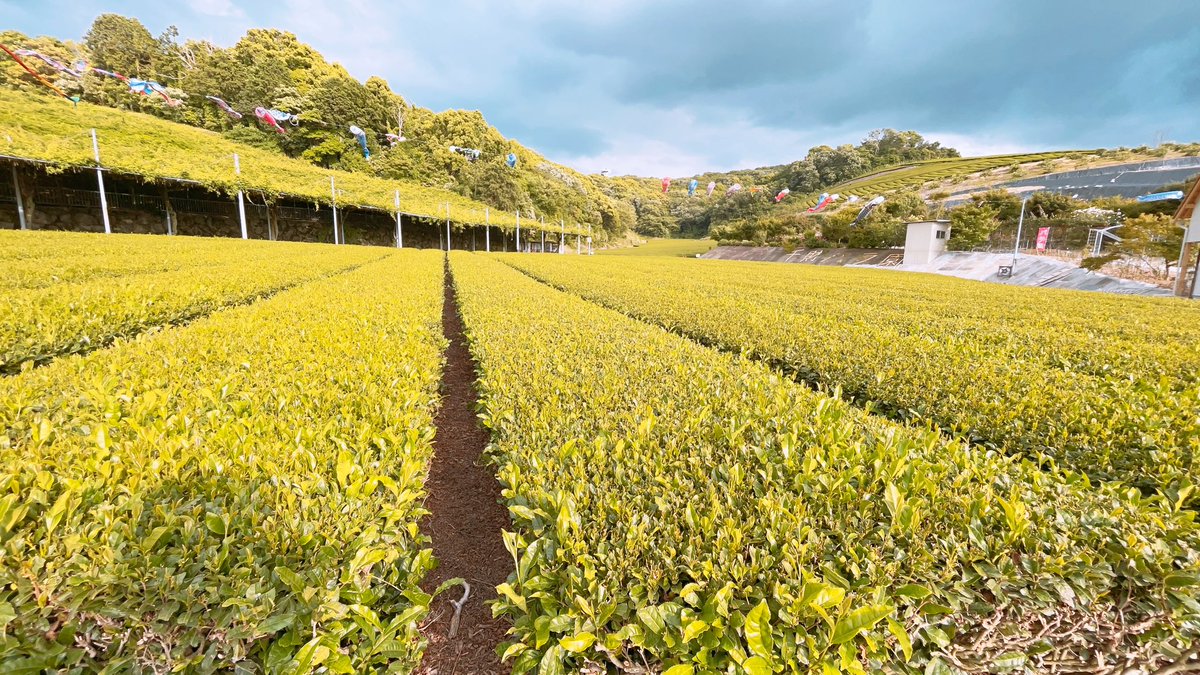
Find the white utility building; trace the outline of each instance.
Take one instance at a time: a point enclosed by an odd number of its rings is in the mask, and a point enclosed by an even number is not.
[[[908,223],[904,251],[903,265],[924,265],[928,264],[945,252],[950,230],[950,220],[935,220]]]

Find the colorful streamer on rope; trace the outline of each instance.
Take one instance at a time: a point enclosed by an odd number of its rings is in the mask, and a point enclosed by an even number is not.
[[[688,187],[688,196],[693,197],[697,188],[699,184],[697,180],[694,179],[689,182]]]
[[[20,56],[37,58],[44,62],[52,68],[58,71],[76,78],[80,78],[83,74],[82,70],[76,70],[52,58],[33,50],[25,49],[19,49],[14,52]]]
[[[509,168],[516,168],[518,160],[517,154],[509,152],[506,158],[506,163]]]
[[[285,122],[289,123],[293,126],[299,125],[299,116],[288,113],[272,109],[268,109],[261,107],[257,107],[254,112],[256,117],[280,134],[287,133],[280,123]]]
[[[285,130],[274,117],[268,109],[261,107],[256,107],[254,113],[256,117],[280,134],[286,134]]]
[[[355,125],[351,125],[349,128],[350,133],[355,137],[362,149],[365,159],[370,160],[370,153],[367,142],[366,133],[360,128]]]
[[[1145,203],[1168,200],[1182,200],[1184,196],[1183,190],[1172,191],[1149,194],[1136,197],[1137,202]]]
[[[715,181],[711,181],[707,186],[707,197],[711,197],[717,185]]]
[[[857,224],[868,216],[878,205],[882,204],[886,199],[882,196],[877,196],[865,204],[855,219],[851,224],[852,227]]]
[[[726,190],[725,196],[730,196],[735,193],[742,191],[742,185],[739,183],[735,183]]]
[[[144,80],[136,78],[126,78],[126,82],[129,87],[131,92],[146,96],[157,94],[170,106],[175,107],[181,105],[182,101],[171,98],[166,92],[165,87],[156,82]]]
[[[6,53],[24,69],[41,83],[65,98],[77,103],[78,99],[69,96],[59,88],[38,73],[22,61],[20,57],[6,46],[0,43],[0,49]]]
[[[810,213],[814,213],[822,211],[830,204],[837,199],[839,195],[831,195],[828,193],[822,193],[818,199],[818,203],[806,211]]]
[[[401,135],[397,134],[390,133],[386,133],[385,136],[388,141],[390,146],[394,146],[398,143],[407,141],[407,139]]]
[[[667,193],[671,184],[671,179],[668,177],[664,177],[661,183],[662,187],[662,191],[664,194]]]
[[[205,98],[213,102],[232,118],[235,119],[243,119],[243,114],[234,109],[228,103],[222,99],[214,96],[208,95]]]
[[[784,199],[790,194],[790,188],[785,188],[776,195],[775,199],[775,203],[779,203]]]
[[[102,69],[97,67],[91,67],[90,70],[95,73],[117,79],[128,84],[129,78],[119,73]]]

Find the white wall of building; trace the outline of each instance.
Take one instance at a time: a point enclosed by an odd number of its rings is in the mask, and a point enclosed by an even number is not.
[[[904,265],[926,265],[945,252],[950,230],[950,222],[944,220],[915,222],[908,224],[904,250]]]

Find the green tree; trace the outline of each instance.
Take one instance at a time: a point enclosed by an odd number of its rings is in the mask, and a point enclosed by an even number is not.
[[[778,174],[772,182],[781,183],[787,187],[793,192],[803,194],[817,191],[824,185],[820,174],[812,162],[807,160],[802,160],[791,164]]]
[[[1161,214],[1144,214],[1128,220],[1118,232],[1122,239],[1116,248],[1120,253],[1159,261],[1162,265],[1163,277],[1169,276],[1170,267],[1177,262],[1183,239],[1183,230],[1177,226],[1172,216]]]
[[[951,211],[951,232],[947,247],[951,250],[972,250],[987,242],[990,236],[999,224],[996,211],[991,207],[974,204],[968,204]]]
[[[864,173],[871,168],[869,162],[860,151],[851,145],[845,144],[835,149],[828,146],[819,146],[810,150],[807,159],[815,168],[820,176],[823,185],[828,186],[851,179]]]
[[[142,23],[136,19],[113,14],[102,14],[95,19],[85,38],[85,43],[90,51],[93,64],[103,69],[116,71],[128,76],[149,79],[159,77],[154,67],[156,62],[164,59],[159,43]]]

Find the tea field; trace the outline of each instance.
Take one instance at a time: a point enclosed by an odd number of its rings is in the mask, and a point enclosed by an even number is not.
[[[1184,672],[1200,663],[1200,526],[1195,492],[1198,400],[1196,309],[1185,303],[987,285],[911,274],[654,257],[485,254],[124,235],[0,231],[0,672],[452,673],[452,663],[429,663],[426,647],[458,603],[487,603],[510,632],[495,648],[514,673],[642,674]],[[429,467],[438,462],[448,363],[473,367],[479,420],[489,439],[478,460],[496,475],[509,525],[492,533],[510,554],[483,562],[508,576],[497,588],[431,589],[431,571],[450,562],[429,531]],[[469,356],[446,349],[452,332],[444,311],[460,316]],[[450,644],[480,632],[464,624]]]

